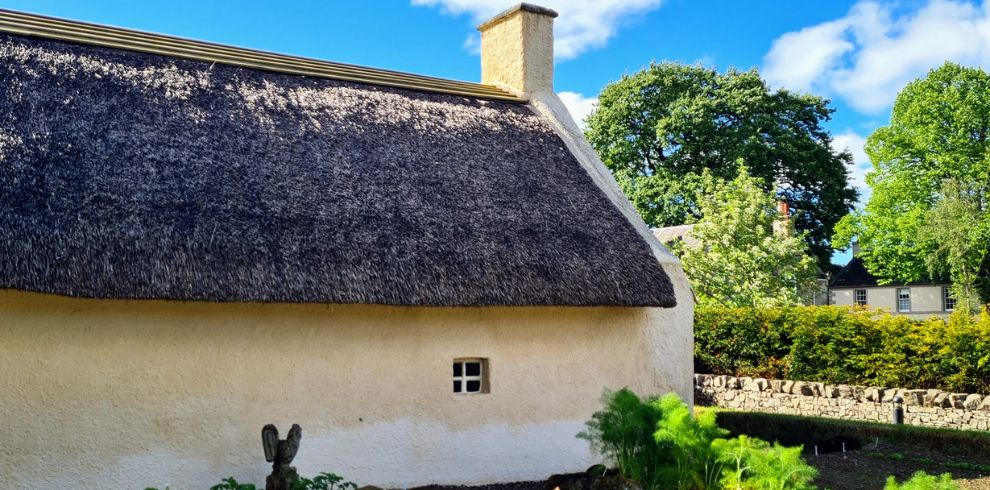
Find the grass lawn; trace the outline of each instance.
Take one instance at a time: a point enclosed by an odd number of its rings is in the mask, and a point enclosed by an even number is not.
[[[718,424],[735,435],[744,434],[790,446],[800,444],[804,446],[806,460],[821,472],[815,482],[820,488],[843,489],[882,489],[887,476],[894,475],[901,481],[920,469],[930,474],[951,473],[964,489],[990,490],[990,432],[957,430],[872,423],[824,418],[700,408],[702,410],[717,410]]]

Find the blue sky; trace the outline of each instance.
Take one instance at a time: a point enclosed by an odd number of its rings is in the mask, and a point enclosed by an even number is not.
[[[742,68],[758,67],[772,85],[820,94],[832,99],[836,112],[829,126],[840,149],[848,147],[857,159],[852,172],[854,185],[867,192],[862,180],[870,165],[862,149],[864,137],[887,120],[895,94],[905,83],[947,60],[974,66],[990,67],[990,0],[935,0],[784,2],[765,0],[546,0],[540,3],[560,11],[556,27],[556,88],[578,118],[591,109],[600,87],[655,60],[698,62],[723,70],[730,66]],[[126,27],[285,53],[472,81],[480,79],[475,24],[512,4],[515,0],[479,0],[269,1],[249,0],[235,1],[9,0],[0,3],[5,8]]]

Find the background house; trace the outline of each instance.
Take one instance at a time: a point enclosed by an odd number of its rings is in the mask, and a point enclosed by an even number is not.
[[[205,488],[227,475],[260,483],[267,472],[259,437],[262,425],[300,423],[304,436],[295,464],[303,475],[332,470],[362,484],[390,487],[541,479],[558,472],[582,470],[597,459],[576,435],[596,408],[602,389],[627,386],[641,393],[675,392],[691,400],[693,304],[681,265],[652,237],[552,90],[552,11],[523,4],[482,25],[483,83],[467,83],[298,58],[9,12],[0,12],[0,367],[0,488]]]
[[[947,317],[954,309],[955,301],[951,296],[951,283],[947,281],[933,281],[927,282],[879,284],[878,279],[869,272],[859,254],[859,245],[853,244],[853,257],[831,280],[828,287],[830,304],[851,306],[852,305],[886,310],[894,314],[920,318],[935,316]]]

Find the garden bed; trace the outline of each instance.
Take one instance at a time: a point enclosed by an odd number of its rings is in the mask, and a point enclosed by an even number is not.
[[[432,485],[412,488],[408,490],[496,490],[544,490],[545,486],[545,482],[539,481],[537,482],[519,482],[509,483],[491,484],[476,486],[454,486]]]
[[[717,423],[735,435],[744,434],[788,445],[804,445],[806,461],[820,471],[815,483],[819,488],[842,489],[882,489],[887,476],[893,475],[902,481],[918,470],[932,474],[950,473],[966,489],[990,490],[990,432],[968,431],[884,424],[801,416],[718,410]],[[814,454],[818,445],[818,456]]]
[[[868,444],[858,450],[843,452],[832,452],[818,455],[806,454],[805,459],[820,472],[814,483],[820,488],[827,488],[835,490],[850,489],[882,489],[887,477],[893,475],[900,481],[904,481],[917,471],[924,471],[930,474],[952,473],[953,477],[964,489],[979,490],[990,490],[990,467],[986,467],[987,463],[972,463],[956,455],[950,455],[938,450],[932,450],[912,444],[879,442],[874,444]],[[973,468],[983,466],[983,469]]]

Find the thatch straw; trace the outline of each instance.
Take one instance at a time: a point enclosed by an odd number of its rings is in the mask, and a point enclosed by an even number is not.
[[[4,34],[0,36],[0,287],[96,298],[160,298],[190,300],[352,303],[404,305],[675,305],[671,284],[644,241],[592,181],[548,125],[524,105],[289,75]]]

